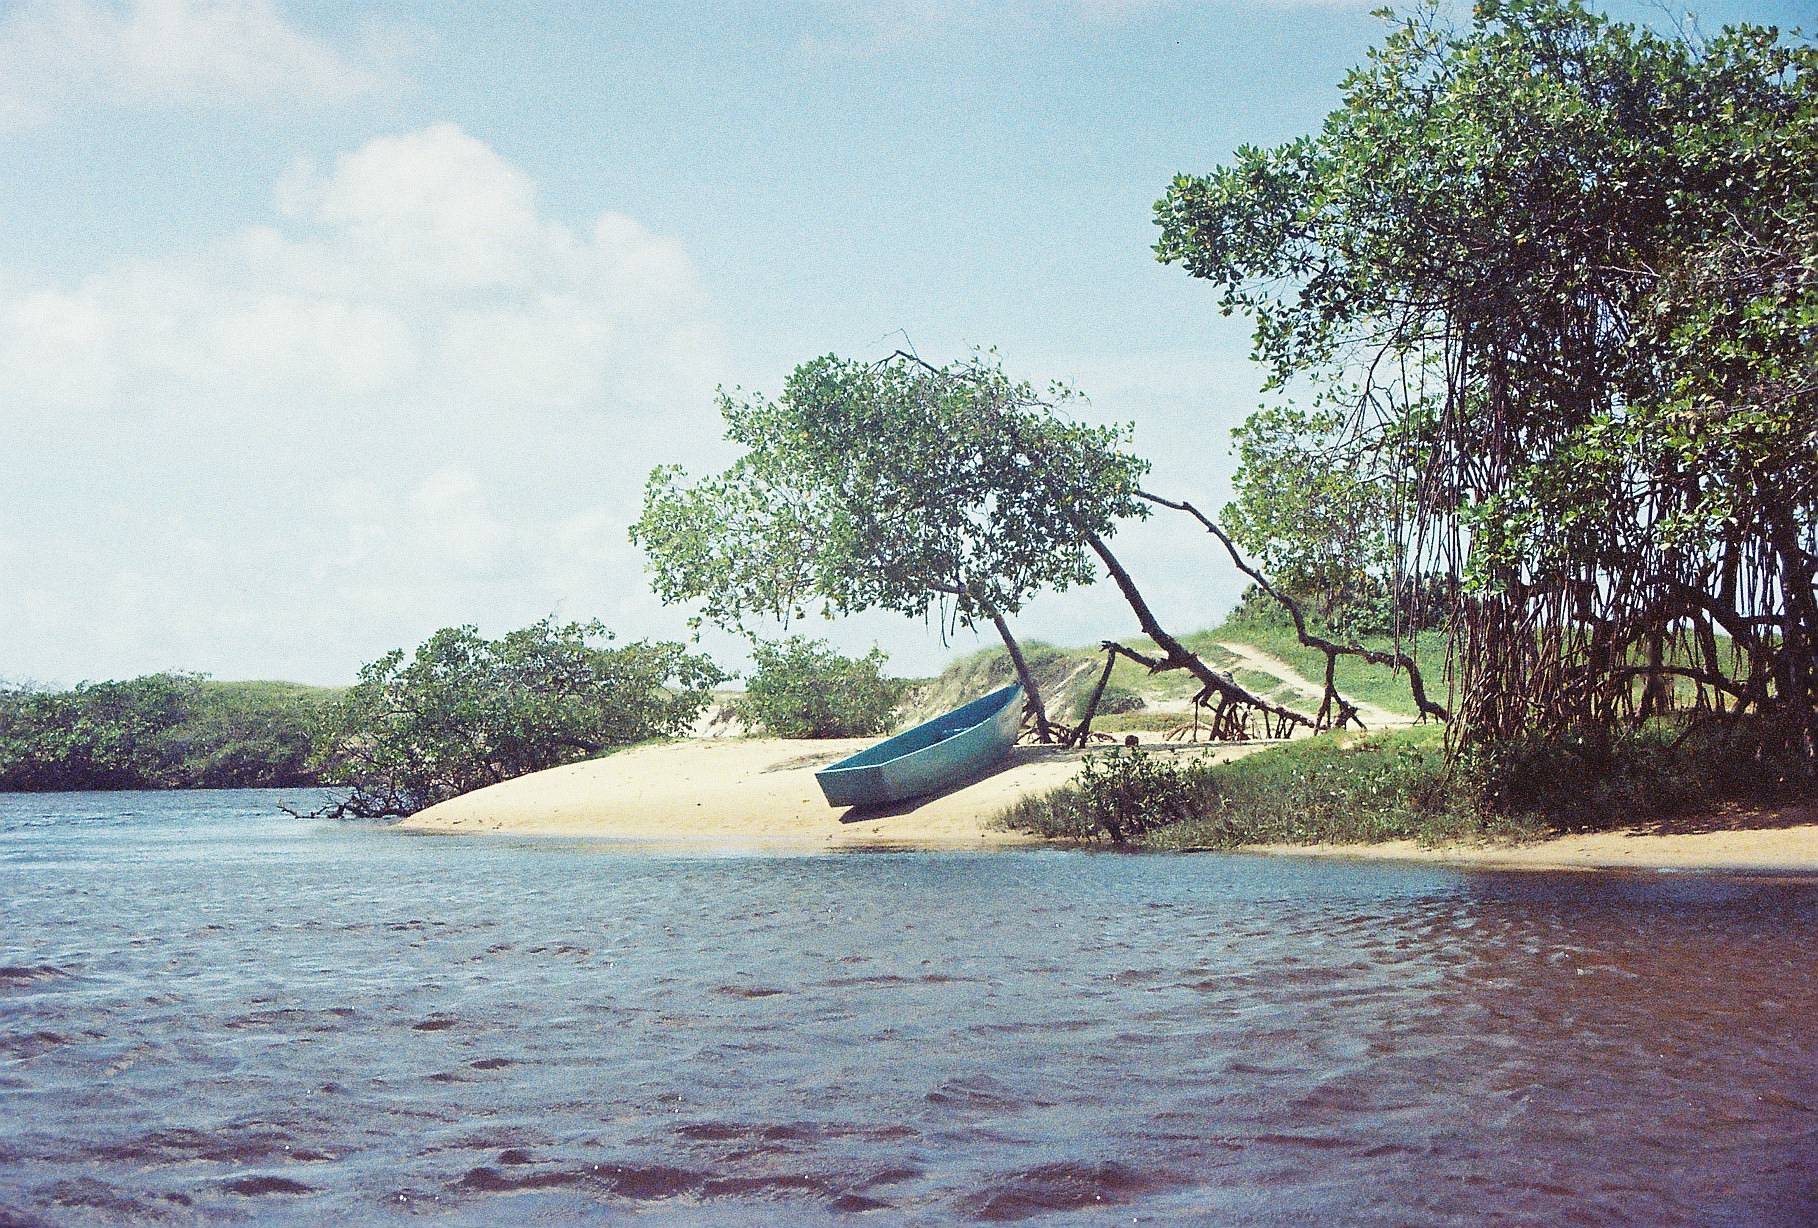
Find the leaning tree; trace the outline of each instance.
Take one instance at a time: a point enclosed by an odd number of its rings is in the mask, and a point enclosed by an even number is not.
[[[901,350],[876,363],[824,357],[798,367],[779,398],[721,396],[728,439],[745,449],[731,467],[694,482],[673,466],[654,470],[632,538],[649,556],[656,592],[666,600],[700,602],[700,618],[734,629],[754,615],[786,622],[815,606],[832,615],[876,608],[937,620],[943,631],[989,622],[999,633],[1026,691],[1037,738],[1083,737],[1091,717],[1073,730],[1052,723],[1009,621],[1036,593],[1093,582],[1101,565],[1123,595],[1157,652],[1106,640],[1107,667],[1119,654],[1151,670],[1187,670],[1202,683],[1198,701],[1213,707],[1215,732],[1241,733],[1257,718],[1273,734],[1356,721],[1356,709],[1331,688],[1319,714],[1310,716],[1262,698],[1208,665],[1164,626],[1108,543],[1120,521],[1144,516],[1158,500],[1138,486],[1148,464],[1127,451],[1127,429],[1073,423],[1063,412],[1078,396],[1059,384],[1044,390],[1009,378],[990,355],[938,367]]]
[[[1132,492],[1146,465],[1123,450],[1124,433],[1112,428],[1081,426],[1035,410],[1036,396],[983,357],[941,371],[901,354],[870,364],[826,355],[797,367],[779,397],[720,395],[727,438],[745,450],[730,468],[695,482],[674,466],[654,470],[632,538],[649,557],[655,591],[666,601],[699,601],[699,617],[733,630],[753,616],[787,623],[813,607],[835,616],[876,608],[935,620],[943,632],[989,622],[1000,635],[1022,683],[1038,738],[1054,736],[1041,693],[1008,620],[1036,593],[1090,582],[1094,578],[1078,526],[1103,534],[1139,508]],[[1009,422],[1047,459],[1039,472],[1022,463],[1001,430]]]

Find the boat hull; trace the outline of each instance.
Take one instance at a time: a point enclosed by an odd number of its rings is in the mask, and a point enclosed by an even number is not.
[[[816,773],[816,778],[829,804],[835,807],[885,805],[942,792],[976,776],[1003,757],[1014,743],[1022,723],[1022,687],[1014,685],[997,690],[953,711],[905,731]]]

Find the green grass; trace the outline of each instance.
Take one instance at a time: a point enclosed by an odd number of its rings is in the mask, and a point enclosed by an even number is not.
[[[1155,766],[1136,768],[1128,751],[1098,758],[1110,771],[1016,803],[999,817],[1005,826],[1059,840],[1094,840],[1108,838],[1113,825],[1138,846],[1156,849],[1229,848],[1258,843],[1372,842],[1408,838],[1431,844],[1471,838],[1518,838],[1539,833],[1532,819],[1509,817],[1484,806],[1478,790],[1446,776],[1441,731],[1426,726],[1381,734],[1322,736],[1258,750],[1234,761],[1213,764],[1198,756],[1154,755]]]
[[[330,702],[340,697],[347,688],[299,683],[279,680],[224,680],[204,679],[199,686],[204,695],[226,699],[238,698],[250,701],[281,701],[294,700],[317,704]]]
[[[1119,835],[1141,847],[1156,849],[1225,848],[1264,843],[1367,843],[1409,838],[1427,844],[1486,839],[1515,840],[1665,821],[1726,803],[1765,804],[1810,798],[1811,786],[1794,751],[1777,747],[1751,726],[1693,729],[1669,721],[1618,736],[1606,746],[1537,741],[1447,758],[1442,727],[1420,726],[1380,733],[1319,736],[1259,750],[1220,765],[1175,753],[1102,752],[1075,783],[1020,801],[999,816],[1005,826],[1060,840],[1097,840]]]
[[[1323,681],[1324,654],[1299,644],[1290,625],[1235,618],[1219,626],[1182,637],[1182,642],[1215,669],[1229,673],[1245,688],[1297,710],[1308,711],[1317,705],[1301,689],[1284,686],[1277,676],[1243,666],[1219,641],[1241,642],[1281,659],[1316,687]],[[917,683],[905,707],[905,723],[929,718],[1015,679],[1008,656],[1001,648],[986,648],[954,661],[938,677]],[[1054,719],[1077,721],[1102,669],[1103,655],[1096,644],[1066,648],[1031,641],[1023,647]],[[1337,676],[1342,694],[1412,718],[1417,713],[1404,675],[1354,658],[1340,658]],[[1122,656],[1114,666],[1109,685],[1132,691],[1153,705],[1188,701],[1200,690],[1200,682],[1184,669],[1153,674]],[[1430,695],[1444,703],[1442,669],[1446,642],[1443,634],[1429,633],[1402,646],[1424,666]],[[1093,727],[1108,733],[1169,730],[1185,723],[1179,714],[1135,713],[1118,717],[1100,716]],[[1158,647],[1141,635],[1124,638],[1137,652],[1158,653]],[[1392,644],[1388,637],[1370,637],[1365,646],[1388,649]]]
[[[1316,686],[1324,682],[1325,654],[1300,643],[1291,624],[1251,619],[1231,619],[1220,627],[1183,638],[1188,647],[1205,655],[1204,649],[1220,640],[1240,642],[1281,659]],[[1405,675],[1355,657],[1339,657],[1335,677],[1340,692],[1352,701],[1361,701],[1411,718],[1418,713]],[[1430,698],[1443,704],[1446,698],[1443,671],[1446,654],[1446,633],[1431,631],[1401,638],[1400,649],[1420,665]],[[1395,651],[1395,640],[1388,636],[1365,636],[1360,639],[1361,646],[1387,652]],[[1237,678],[1246,685],[1244,671]]]

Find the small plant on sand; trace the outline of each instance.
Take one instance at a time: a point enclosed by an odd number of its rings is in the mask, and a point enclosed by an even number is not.
[[[1156,828],[1186,821],[1203,812],[1213,802],[1208,769],[1199,762],[1181,764],[1170,755],[1120,747],[1085,757],[1074,783],[1043,795],[1021,799],[1002,817],[1006,825],[1059,839],[1087,839],[1107,837],[1116,843]]]

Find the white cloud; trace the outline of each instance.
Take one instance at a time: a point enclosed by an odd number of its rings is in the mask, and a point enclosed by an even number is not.
[[[321,175],[305,165],[290,173],[278,192],[285,225],[250,227],[189,253],[124,263],[96,272],[77,285],[0,294],[0,381],[33,390],[44,402],[103,411],[114,403],[111,391],[130,385],[139,406],[168,384],[173,398],[193,407],[197,394],[310,389],[314,395],[431,397],[572,408],[596,405],[634,386],[644,398],[713,344],[701,331],[701,299],[691,264],[679,245],[621,214],[605,213],[583,232],[539,214],[530,180],[487,146],[449,124],[374,140]]]
[[[330,226],[369,255],[383,260],[391,273],[419,281],[471,287],[527,283],[543,272],[539,257],[565,257],[571,240],[564,228],[538,219],[533,183],[484,143],[446,123],[408,134],[374,139],[361,149],[338,158],[331,173],[322,174],[307,160],[294,166],[279,185],[278,202],[285,215]]]
[[[0,556],[0,677],[28,673],[59,680],[182,665],[224,673],[281,672],[312,679],[348,678],[359,662],[450,622],[479,621],[496,630],[550,613],[612,617],[626,634],[674,633],[680,622],[649,597],[624,533],[652,464],[699,458],[719,434],[712,393],[727,373],[718,330],[685,250],[625,215],[608,211],[578,227],[547,214],[525,172],[458,128],[442,125],[373,141],[322,168],[300,167],[285,177],[271,218],[187,250],[103,266],[70,284],[32,285],[0,275],[0,426],[10,445],[0,451],[0,540],[34,544]]]
[[[45,122],[69,106],[96,103],[120,106],[344,101],[379,88],[390,73],[368,53],[351,57],[292,25],[269,0],[14,0],[0,24],[0,130]]]

